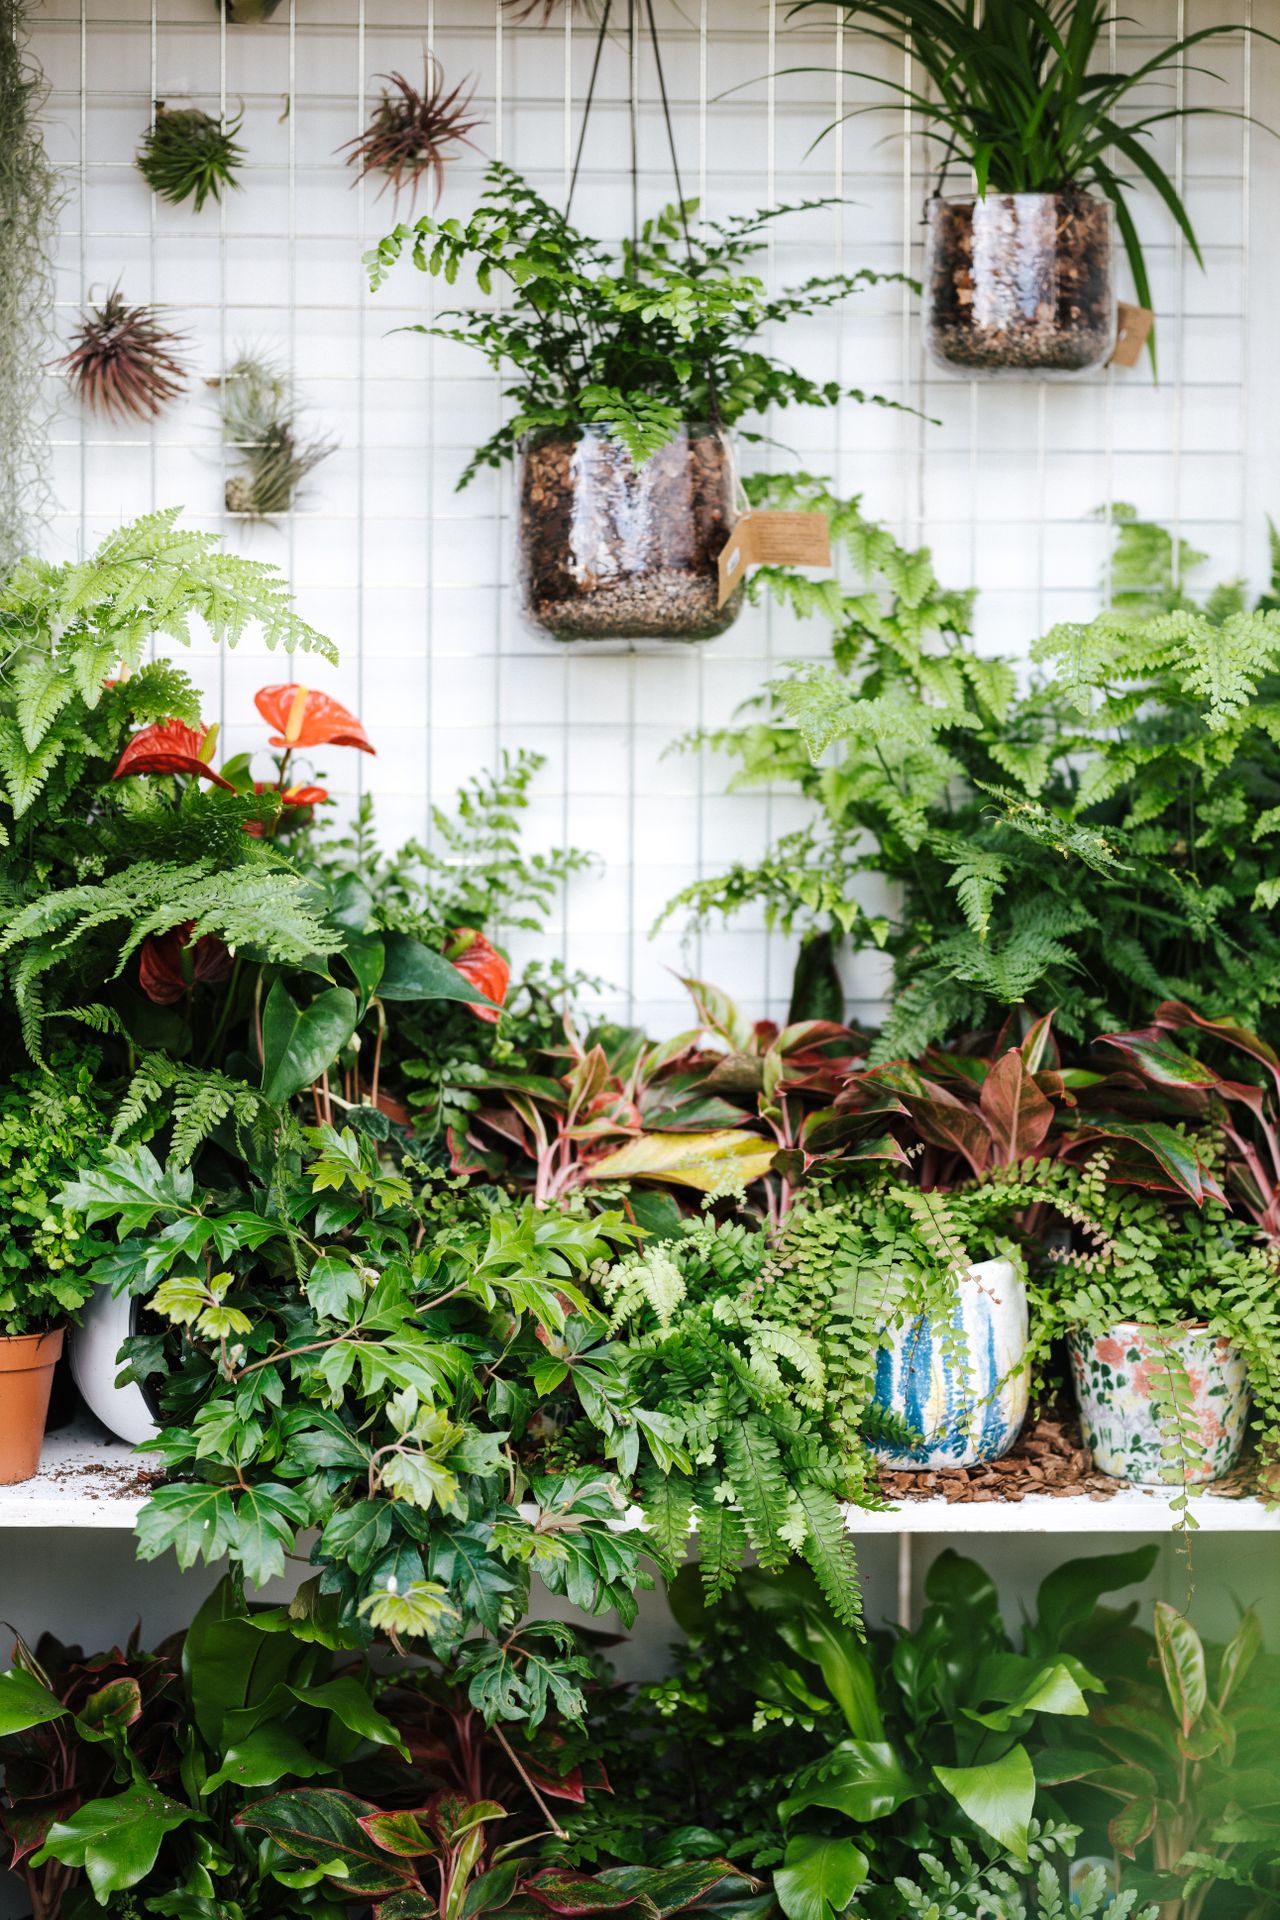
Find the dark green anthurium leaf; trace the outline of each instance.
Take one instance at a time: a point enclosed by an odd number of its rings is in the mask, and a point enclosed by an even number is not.
[[[804,1834],[789,1840],[782,1866],[774,1870],[774,1890],[787,1920],[833,1920],[845,1911],[858,1887],[866,1878],[868,1863],[866,1855],[849,1839]]]
[[[1103,1594],[1139,1582],[1150,1574],[1160,1549],[1154,1544],[1127,1553],[1107,1554],[1069,1561],[1052,1571],[1041,1584],[1037,1597],[1036,1618],[1028,1637],[1028,1647],[1045,1654],[1057,1652],[1066,1633],[1089,1617]]]
[[[147,1785],[135,1782],[115,1796],[86,1802],[64,1821],[54,1822],[44,1846],[31,1859],[36,1867],[51,1858],[85,1871],[99,1905],[107,1905],[108,1896],[137,1885],[153,1868],[166,1834],[201,1817]]]
[[[365,1009],[378,990],[385,964],[385,944],[382,936],[374,933],[358,934],[348,934],[339,958],[350,968],[359,989],[361,1007]]]
[[[377,1744],[394,1746],[407,1761],[410,1756],[394,1725],[376,1709],[368,1691],[354,1675],[346,1674],[309,1686],[289,1686],[288,1691],[296,1701],[332,1714],[349,1731]]]
[[[354,995],[347,988],[330,987],[303,1008],[298,1005],[280,978],[272,984],[263,1011],[263,1047],[262,1092],[268,1100],[281,1106],[307,1086],[311,1085],[335,1060],[356,1029],[358,1009]]]
[[[384,1001],[411,1001],[441,999],[488,1006],[494,1004],[473,986],[443,955],[409,935],[394,933],[385,936],[385,961],[377,996]]]
[[[356,1796],[337,1789],[298,1789],[273,1795],[252,1804],[235,1817],[235,1826],[264,1832],[289,1855],[319,1864],[340,1860],[345,1871],[335,1882],[350,1898],[378,1898],[415,1886],[413,1866],[384,1852],[361,1827],[361,1819],[379,1813],[379,1809]]]
[[[934,1775],[972,1822],[1020,1860],[1027,1860],[1029,1825],[1035,1802],[1035,1776],[1027,1749],[1017,1744],[999,1759],[985,1764],[967,1767],[933,1766]]]
[[[16,1667],[0,1674],[0,1737],[4,1737],[56,1719],[69,1711],[54,1693],[25,1671]]]

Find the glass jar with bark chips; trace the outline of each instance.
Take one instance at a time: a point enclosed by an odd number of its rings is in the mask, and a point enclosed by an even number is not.
[[[709,424],[688,424],[640,464],[605,426],[591,425],[533,433],[521,443],[518,474],[520,591],[523,616],[537,632],[561,642],[699,641],[728,630],[743,600],[739,589],[724,605],[718,604],[718,559],[739,510],[732,453],[724,430]]]
[[[929,207],[925,278],[925,344],[934,363],[973,375],[1017,372],[1032,377],[1074,374],[1102,367],[1110,358],[1116,342],[1116,299],[1113,286],[1112,212],[1109,203],[1080,188],[1053,192],[988,194],[983,198],[933,198]]]

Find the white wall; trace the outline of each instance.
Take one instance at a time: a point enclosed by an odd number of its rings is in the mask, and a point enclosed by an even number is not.
[[[375,300],[364,294],[359,254],[392,223],[391,204],[357,188],[333,149],[364,126],[371,77],[392,67],[414,73],[429,40],[454,79],[474,73],[486,126],[448,177],[443,212],[468,209],[485,155],[498,153],[558,195],[593,37],[582,13],[574,30],[502,27],[489,0],[286,0],[268,26],[225,29],[210,0],[48,0],[35,8],[34,48],[52,80],[49,144],[69,179],[59,282],[62,330],[92,287],[172,303],[206,377],[243,341],[291,359],[319,422],[342,441],[298,512],[269,530],[226,521],[212,396],[200,385],[150,433],[101,426],[64,402],[58,423],[56,553],[90,545],[123,516],[181,501],[192,521],[288,568],[306,614],[339,642],[342,666],[315,674],[360,712],[380,753],[329,760],[333,784],[368,780],[388,839],[429,833],[428,806],[507,747],[534,746],[547,756],[532,829],[535,845],[571,839],[600,853],[602,869],[574,886],[552,936],[569,960],[614,982],[611,1003],[668,1032],[681,1022],[675,934],[647,943],[651,917],[675,888],[756,845],[793,815],[786,797],[723,796],[723,769],[662,753],[689,726],[722,722],[776,662],[818,641],[763,610],[689,653],[596,658],[557,652],[521,632],[511,591],[510,482],[487,478],[458,498],[452,479],[498,415],[497,383],[461,351],[389,330],[428,312],[429,284],[405,267]],[[1200,274],[1149,197],[1138,205],[1160,306],[1162,381],[1143,367],[1066,385],[979,385],[924,373],[912,301],[895,288],[861,295],[844,314],[795,327],[787,345],[803,365],[914,403],[942,424],[855,405],[781,425],[785,449],[764,457],[830,473],[908,540],[928,539],[948,582],[982,587],[982,644],[1019,653],[1052,621],[1093,610],[1107,543],[1091,509],[1129,499],[1211,552],[1218,574],[1264,574],[1264,513],[1280,510],[1275,440],[1280,142],[1239,122],[1190,121],[1164,153],[1181,171],[1209,270]],[[883,105],[809,147],[837,111],[830,71],[767,81],[770,70],[836,65],[836,27],[789,28],[780,0],[657,0],[686,180],[714,213],[834,192],[847,204],[781,228],[770,268],[780,281],[841,265],[916,270],[925,176],[898,109]],[[188,1613],[205,1582],[164,1567],[135,1568],[128,1538],[0,1534],[0,1616],[32,1634],[44,1623],[97,1644],[126,1632],[138,1613],[158,1633]],[[244,190],[198,216],[154,202],[130,164],[154,97],[244,104]],[[616,236],[627,221],[623,60],[611,50],[575,213],[585,225]],[[688,956],[759,1012],[785,1005],[789,955],[745,921]],[[1198,1605],[1213,1628],[1232,1601],[1275,1593],[1275,1543],[1204,1540],[1197,1547]],[[257,743],[252,689],[283,674],[248,649],[195,663],[230,752]],[[1278,50],[1234,39],[1211,54],[1225,87],[1187,75],[1187,97],[1273,112],[1280,93]],[[1134,0],[1119,57],[1139,58],[1156,36],[1250,14],[1250,0]],[[652,207],[671,192],[648,58],[642,68],[642,205]],[[1016,1593],[1066,1544],[1014,1538],[977,1550]],[[868,1544],[874,1614],[894,1608],[892,1549]],[[846,33],[845,65],[887,70],[886,55]],[[1174,1600],[1186,1596],[1181,1566],[1167,1553],[1158,1584]],[[1255,23],[1280,33],[1280,0],[1251,0]],[[649,1609],[641,1665],[664,1640],[660,1609]],[[849,982],[869,1016],[880,984],[870,971]],[[846,105],[876,98],[865,81],[845,80]]]
[[[206,378],[242,343],[261,344],[293,363],[318,422],[341,440],[294,515],[269,529],[226,520],[213,396],[200,384],[151,432],[103,426],[66,402],[58,422],[56,551],[93,543],[122,516],[180,501],[194,522],[288,568],[306,614],[340,643],[342,667],[313,671],[362,713],[379,757],[330,755],[333,784],[370,783],[388,839],[430,833],[428,805],[510,746],[546,754],[532,830],[536,845],[570,839],[600,854],[600,870],[574,885],[552,935],[568,959],[611,982],[610,1002],[668,1032],[682,1021],[677,930],[649,943],[652,916],[681,884],[756,846],[793,816],[788,798],[723,793],[725,767],[663,752],[688,727],[722,722],[780,658],[820,646],[822,637],[761,609],[706,646],[618,658],[564,653],[521,630],[511,585],[510,477],[485,476],[459,497],[451,488],[468,453],[498,420],[498,384],[473,355],[393,328],[427,315],[433,283],[404,266],[374,299],[365,292],[359,254],[393,222],[391,202],[353,184],[336,148],[364,125],[380,71],[417,72],[428,40],[454,81],[473,74],[485,126],[448,175],[443,212],[468,210],[486,157],[497,153],[560,197],[595,37],[582,7],[547,28],[503,26],[496,0],[285,0],[269,25],[225,28],[210,0],[36,0],[34,46],[51,79],[50,147],[68,175],[58,316],[65,331],[86,293],[120,281],[128,295],[171,303]],[[1161,149],[1180,174],[1209,268],[1201,274],[1149,193],[1136,205],[1160,305],[1161,384],[1145,367],[1067,384],[977,384],[924,371],[912,297],[893,287],[858,295],[843,311],[791,327],[786,347],[806,367],[917,405],[940,424],[856,404],[778,422],[783,447],[746,456],[828,472],[907,539],[928,539],[948,583],[980,585],[982,644],[1020,654],[1051,621],[1093,610],[1108,541],[1090,511],[1122,499],[1178,525],[1226,574],[1263,572],[1265,509],[1280,509],[1272,431],[1276,251],[1266,245],[1280,202],[1280,142],[1239,120],[1189,120]],[[904,113],[862,78],[834,79],[834,68],[891,70],[889,52],[830,23],[788,27],[783,0],[657,0],[684,178],[713,214],[833,193],[845,204],[781,225],[768,269],[780,282],[839,266],[919,271],[923,147],[903,144]],[[131,164],[154,97],[244,108],[245,186],[199,215],[155,202]],[[608,48],[574,214],[587,228],[615,237],[627,226],[626,58]],[[761,1011],[785,1005],[790,953],[745,919],[688,953],[695,966]],[[1186,99],[1265,111],[1280,95],[1278,50],[1236,37],[1211,51],[1222,86],[1189,72]],[[250,694],[271,672],[250,651],[197,664],[230,751],[262,740]],[[1138,0],[1116,56],[1132,65],[1175,29],[1248,16],[1250,0]],[[673,192],[649,56],[641,59],[641,207],[654,208]],[[847,982],[869,1016],[882,980],[870,959]],[[839,104],[880,103],[820,139]],[[1280,0],[1251,0],[1257,25],[1280,29]]]

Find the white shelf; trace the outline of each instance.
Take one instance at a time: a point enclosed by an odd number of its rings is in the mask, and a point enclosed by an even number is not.
[[[46,1437],[39,1474],[30,1481],[0,1489],[0,1528],[131,1529],[147,1494],[148,1461],[123,1443],[109,1439],[100,1427],[87,1421]],[[903,1500],[897,1508],[880,1514],[850,1508],[848,1527],[853,1536],[915,1534],[1157,1534],[1172,1530],[1169,1495],[1156,1489],[1125,1488],[1109,1499],[1028,1495],[1022,1501],[950,1502],[941,1497]],[[1193,1498],[1193,1512],[1203,1533],[1280,1533],[1280,1509],[1268,1510],[1255,1498],[1231,1498],[1207,1492]]]
[[[949,1502],[944,1498],[905,1499],[892,1511],[872,1514],[853,1507],[848,1511],[848,1531],[856,1538],[872,1534],[1089,1534],[1112,1535],[1168,1533],[1175,1525],[1168,1492],[1127,1486],[1108,1499],[1092,1499],[1085,1495],[1056,1497],[1029,1493],[1021,1501]],[[1191,1511],[1201,1533],[1280,1533],[1280,1509],[1267,1509],[1256,1497],[1226,1497],[1206,1492],[1192,1497]]]
[[[147,1494],[147,1463],[125,1443],[109,1438],[97,1423],[87,1420],[46,1436],[38,1474],[31,1480],[0,1488],[0,1527],[20,1528],[131,1529]]]

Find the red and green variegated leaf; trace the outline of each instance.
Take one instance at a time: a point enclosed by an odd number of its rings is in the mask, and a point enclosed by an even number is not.
[[[537,1901],[540,1906],[554,1914],[568,1916],[619,1911],[637,1904],[640,1896],[621,1887],[612,1885],[600,1877],[578,1875],[549,1867],[522,1882],[521,1892]]]
[[[1184,1615],[1167,1603],[1159,1600],[1155,1609],[1155,1635],[1160,1665],[1168,1695],[1184,1737],[1188,1735],[1203,1711],[1207,1698],[1207,1680],[1204,1648],[1199,1636]]]
[[[437,1904],[429,1895],[419,1890],[411,1889],[398,1892],[376,1904],[373,1910],[377,1920],[437,1920],[438,1912]]]
[[[1184,1194],[1199,1207],[1207,1198],[1222,1201],[1224,1197],[1216,1181],[1199,1159],[1194,1147],[1164,1122],[1131,1122],[1109,1117],[1090,1117],[1077,1133],[1072,1143],[1072,1151],[1085,1151],[1102,1138],[1132,1142],[1153,1162],[1151,1179],[1143,1179],[1141,1167],[1130,1157],[1121,1171],[1119,1165],[1113,1171],[1113,1178],[1119,1175],[1128,1183],[1148,1185],[1157,1190],[1167,1190],[1166,1186]],[[1163,1180],[1155,1176],[1157,1169]]]
[[[406,1809],[392,1812],[380,1811],[358,1817],[358,1825],[383,1851],[405,1858],[439,1854],[440,1846],[436,1837],[423,1823],[424,1810]]]
[[[647,1902],[661,1920],[687,1909],[728,1878],[746,1879],[749,1885],[753,1885],[751,1877],[725,1860],[712,1859],[695,1861],[663,1868],[628,1866],[605,1869],[598,1878],[630,1894],[632,1898]]]
[[[1280,1057],[1271,1046],[1249,1030],[1226,1018],[1212,1019],[1198,1014],[1183,1002],[1165,1001],[1156,1009],[1155,1022],[1158,1027],[1174,1030],[1187,1027],[1195,1027],[1250,1055],[1268,1069],[1276,1086],[1280,1091]]]
[[[991,1132],[996,1162],[1010,1164],[1033,1156],[1042,1145],[1053,1124],[1054,1106],[1041,1090],[1018,1049],[1012,1047],[999,1059],[985,1078],[980,1095],[980,1108]]]
[[[1035,1075],[1056,1069],[1060,1063],[1056,1041],[1052,1033],[1053,1011],[1035,1019],[1023,1040],[1019,1050],[1028,1072]]]
[[[1156,1028],[1101,1035],[1098,1043],[1118,1050],[1134,1061],[1147,1077],[1158,1084],[1172,1087],[1214,1089],[1221,1077],[1209,1066],[1177,1046]]]
[[[989,1162],[992,1144],[991,1132],[984,1118],[972,1109],[948,1098],[916,1098],[908,1095],[908,1104],[917,1128],[923,1138],[931,1143],[960,1153],[975,1174],[981,1175]]]
[[[1134,1859],[1137,1847],[1153,1832],[1157,1818],[1157,1803],[1153,1798],[1131,1801],[1113,1817],[1108,1826],[1108,1834],[1113,1848],[1125,1858]]]
[[[286,1854],[318,1865],[340,1860],[346,1871],[333,1882],[352,1898],[378,1898],[418,1886],[412,1865],[387,1853],[362,1829],[361,1820],[380,1811],[374,1805],[340,1789],[290,1789],[251,1804],[235,1817],[235,1826],[266,1832]]]

